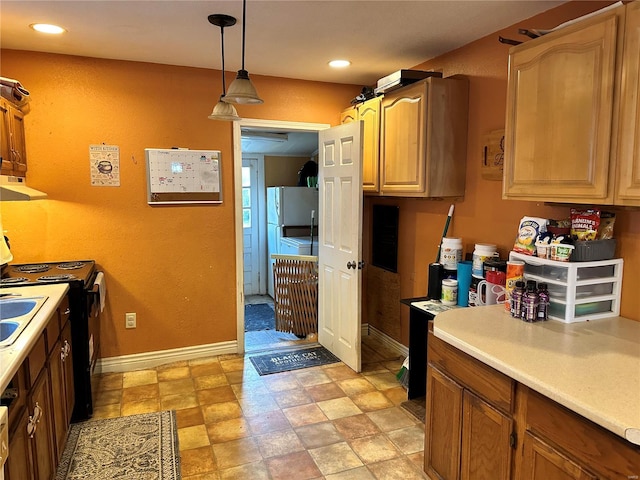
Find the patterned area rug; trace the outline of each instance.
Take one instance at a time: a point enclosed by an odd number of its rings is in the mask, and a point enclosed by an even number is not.
[[[285,352],[276,352],[268,354],[250,357],[250,359],[260,376],[322,365],[339,362],[340,360],[322,346]]]
[[[275,315],[274,310],[270,305],[265,303],[266,304],[251,304],[245,305],[245,331],[275,330]]]
[[[56,480],[111,480],[115,479],[130,480],[177,480],[181,479],[177,430],[174,410],[107,419],[91,420],[71,425],[67,443],[56,476]]]

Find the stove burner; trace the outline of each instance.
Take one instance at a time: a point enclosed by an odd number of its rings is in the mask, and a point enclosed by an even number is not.
[[[16,277],[12,278],[5,278],[1,280],[0,279],[0,284],[5,285],[9,285],[21,283],[26,282],[28,282],[28,279],[24,277]]]
[[[82,262],[69,262],[67,263],[62,263],[57,265],[57,269],[66,270],[74,270],[83,268],[86,264]]]
[[[38,283],[39,282],[56,282],[67,281],[76,279],[75,275],[69,274],[60,274],[56,275],[52,275],[44,276],[37,278]]]
[[[46,264],[35,264],[31,265],[23,265],[14,267],[14,271],[25,273],[39,273],[48,271],[50,269],[50,265]]]

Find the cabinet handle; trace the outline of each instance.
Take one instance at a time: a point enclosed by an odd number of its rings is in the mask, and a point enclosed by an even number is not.
[[[66,348],[62,347],[60,349],[60,355],[61,361],[63,361],[64,362],[66,358],[66,354],[65,349]]]
[[[71,308],[67,307],[64,313],[64,315],[69,315],[70,313],[70,309]]]
[[[40,407],[38,402],[36,402],[34,408],[34,412],[33,416],[36,423],[39,423],[41,419],[44,412],[42,408]]]
[[[27,433],[29,436],[29,438],[33,438],[37,429],[37,426],[34,420],[34,416],[29,416],[29,420],[27,426]]]
[[[71,346],[67,340],[65,340],[63,350],[64,348],[64,359],[66,359],[69,355],[71,350]]]

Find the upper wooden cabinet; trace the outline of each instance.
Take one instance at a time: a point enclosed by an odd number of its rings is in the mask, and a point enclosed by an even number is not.
[[[637,116],[639,102],[638,91],[639,5],[635,2],[601,14],[545,36],[511,48],[509,58],[509,74],[506,121],[503,198],[512,199],[582,203],[640,205],[639,123]]]
[[[382,195],[416,197],[464,196],[468,111],[468,81],[464,79],[431,77],[385,95],[382,101],[381,113],[380,164],[380,191]]]
[[[25,136],[24,121],[24,115],[19,109],[3,98],[0,98],[1,129],[0,136],[1,174],[8,175],[25,176],[27,168]]]
[[[368,193],[378,193],[380,188],[379,175],[379,153],[380,131],[380,113],[381,97],[376,97],[357,105],[342,112],[340,118],[341,124],[349,123],[355,121],[363,121],[363,148],[362,163],[363,167],[362,176],[363,192]]]
[[[640,206],[640,53],[640,2],[636,1],[626,6],[625,41],[623,56],[622,85],[620,107],[619,136],[617,154],[618,172],[614,203],[620,205],[627,205]]]

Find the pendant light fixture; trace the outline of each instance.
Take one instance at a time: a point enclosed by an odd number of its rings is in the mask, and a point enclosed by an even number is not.
[[[222,65],[222,80],[223,92],[218,102],[211,113],[208,118],[213,120],[236,121],[241,120],[234,106],[226,101],[225,63],[224,62],[224,28],[235,25],[236,19],[232,16],[221,14],[213,14],[208,16],[209,23],[220,27],[221,35]]]
[[[229,102],[239,104],[262,104],[263,100],[258,95],[254,86],[249,78],[249,74],[245,69],[245,44],[246,22],[246,0],[243,0],[243,16],[242,39],[242,68],[237,72],[237,76],[230,86],[229,91],[226,96],[226,101]]]

